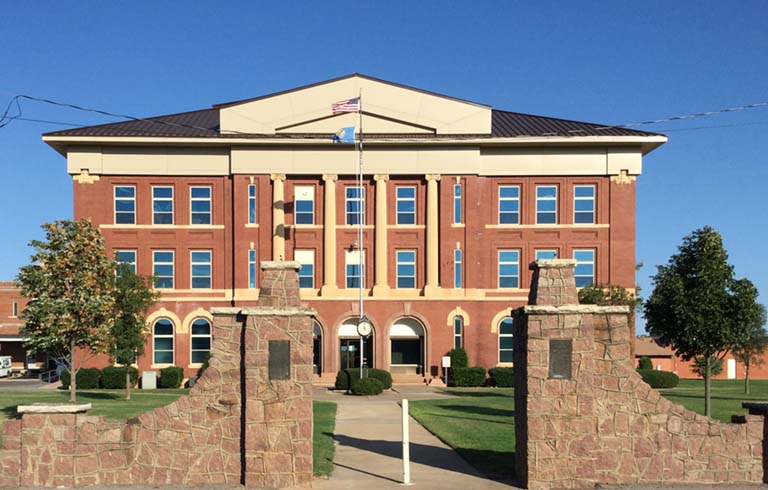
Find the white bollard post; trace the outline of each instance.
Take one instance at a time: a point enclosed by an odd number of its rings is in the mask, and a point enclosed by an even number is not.
[[[403,485],[410,485],[410,465],[409,442],[409,419],[408,400],[403,398],[402,403],[402,443],[403,465]]]

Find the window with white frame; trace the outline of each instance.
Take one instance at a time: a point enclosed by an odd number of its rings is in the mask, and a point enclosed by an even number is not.
[[[398,186],[396,189],[396,223],[400,225],[403,224],[415,224],[416,208],[416,188],[413,186]]]
[[[200,364],[204,363],[210,352],[211,348],[211,324],[206,318],[196,318],[191,325],[191,363],[196,364]]]
[[[504,185],[498,187],[499,224],[520,224],[520,187],[512,185]]]
[[[595,251],[591,249],[585,249],[583,250],[574,250],[574,258],[576,261],[576,265],[574,273],[576,287],[580,288],[588,286],[594,283],[595,279]]]
[[[153,275],[155,276],[154,285],[155,289],[170,289],[174,288],[174,251],[153,251]]]
[[[557,186],[549,185],[547,186],[536,186],[536,224],[557,224]]]
[[[454,337],[454,348],[462,348],[463,342],[462,343],[463,327],[463,318],[459,315],[455,316],[453,321]]]
[[[361,223],[365,224],[365,188],[361,188],[356,186],[349,186],[345,188],[345,223],[348,225],[356,225]]]
[[[153,217],[153,224],[158,225],[166,225],[173,224],[173,187],[169,186],[152,186],[152,193]]]
[[[294,223],[298,225],[305,224],[314,224],[314,186],[294,186]]]
[[[211,218],[212,214],[211,209],[211,187],[205,186],[194,186],[190,188],[190,202],[191,218],[190,223],[193,225],[210,225],[212,222]]]
[[[595,185],[578,185],[574,187],[574,224],[591,224],[595,223]]]
[[[174,364],[174,324],[168,319],[162,318],[155,321],[153,328],[153,364]]]
[[[119,264],[123,264],[129,267],[132,273],[136,274],[136,250],[117,250],[115,254],[115,259]]]
[[[359,288],[361,284],[365,285],[365,250],[362,251],[362,261],[361,258],[361,250],[345,250],[345,263],[346,281],[345,279],[346,288]]]
[[[250,249],[248,252],[248,287],[252,289],[256,288],[257,269],[256,250]]]
[[[500,289],[509,288],[519,288],[519,250],[498,250],[498,286]]]
[[[299,287],[311,289],[314,288],[314,270],[315,250],[294,250],[294,260],[298,261],[301,265],[298,275],[299,277]]]
[[[453,187],[453,224],[462,224],[462,185],[457,183]]]
[[[212,286],[212,251],[190,251],[191,261],[191,289],[210,289]]]
[[[253,224],[257,223],[257,204],[256,185],[251,183],[248,187],[248,223]]]
[[[416,250],[396,250],[396,287],[401,289],[406,288],[416,288]]]
[[[541,260],[552,259],[557,259],[557,250],[553,249],[541,249],[535,251],[535,261]]]
[[[462,267],[463,259],[462,249],[454,249],[454,288],[463,288],[463,265]]]
[[[499,363],[509,363],[514,362],[514,336],[513,319],[510,317],[505,317],[500,322],[498,331],[499,333]]]
[[[19,315],[19,306],[17,301],[13,301],[12,304],[12,317],[18,317]]]
[[[114,193],[115,224],[136,224],[136,190],[135,186],[114,186]]]

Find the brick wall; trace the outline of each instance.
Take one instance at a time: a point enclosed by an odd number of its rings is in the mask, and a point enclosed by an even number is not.
[[[269,289],[257,307],[246,310],[227,308],[214,311],[212,354],[208,368],[189,394],[166,406],[158,408],[122,423],[82,414],[27,413],[20,419],[3,423],[3,447],[0,451],[0,485],[15,487],[22,485],[48,487],[129,484],[189,484],[242,483],[249,486],[285,487],[310,483],[312,475],[312,402],[311,398],[312,340],[311,310],[302,308],[298,300],[297,263],[264,263],[264,277]],[[274,380],[268,379],[269,340],[290,340],[290,379]]]
[[[763,482],[763,439],[764,421],[762,416],[740,416],[741,424],[724,424],[694,413],[668,401],[642,381],[633,368],[627,307],[604,307],[574,304],[573,263],[568,260],[540,261],[535,272],[539,286],[531,295],[532,304],[516,311],[516,422],[517,440],[516,469],[519,480],[530,489],[579,488],[598,484]],[[550,375],[550,339],[571,339],[571,379],[553,379]]]

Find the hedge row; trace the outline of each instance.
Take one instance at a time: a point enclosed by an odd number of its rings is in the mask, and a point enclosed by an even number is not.
[[[341,370],[337,374],[335,384],[335,390],[350,390],[355,380],[360,380],[360,368],[350,368]],[[367,368],[367,378],[377,379],[382,386],[382,389],[390,389],[392,385],[392,376],[388,371],[374,368]]]
[[[102,369],[94,368],[81,368],[77,374],[77,389],[95,389],[99,388],[108,389],[125,389],[125,367],[121,367],[109,366]],[[160,378],[157,385],[161,388],[179,388],[183,377],[183,369],[180,367],[173,366],[160,369]],[[71,381],[71,374],[67,371],[61,372],[61,383],[63,388],[69,389]],[[130,367],[130,377],[132,386],[136,387],[139,377],[139,371],[134,367]]]
[[[501,387],[514,387],[514,367],[497,367],[489,369],[490,383],[492,386]]]
[[[653,388],[673,388],[678,386],[679,382],[679,377],[673,372],[649,369],[638,369],[637,371],[645,382]]]
[[[484,385],[486,380],[486,369],[482,367],[464,367],[462,368],[452,368],[451,370],[452,376],[451,385],[457,387],[478,387]]]

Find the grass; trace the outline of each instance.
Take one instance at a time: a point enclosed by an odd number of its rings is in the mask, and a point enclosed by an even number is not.
[[[513,389],[445,389],[446,392],[457,395],[457,398],[436,400],[410,401],[410,414],[431,432],[450,446],[469,463],[483,473],[493,478],[506,480],[514,478],[514,459],[515,449]]]
[[[110,419],[123,420],[171,403],[181,396],[188,393],[189,389],[163,389],[161,390],[137,390],[132,392],[130,402],[124,399],[125,390],[80,390],[77,394],[77,403],[92,403],[93,407],[88,414],[104,416]],[[333,468],[333,460],[335,448],[332,435],[335,428],[336,403],[315,401],[313,405],[314,421],[313,455],[315,476],[329,476]],[[69,391],[57,390],[35,390],[31,391],[0,391],[0,424],[3,419],[21,418],[16,411],[16,406],[37,403],[67,403],[69,399]],[[0,433],[0,445],[2,441]]]
[[[743,401],[768,401],[768,380],[750,380],[750,395],[744,395],[744,380],[712,380],[712,393],[711,402],[712,412],[711,417],[724,422],[730,422],[731,415],[745,413],[748,411],[740,406]],[[682,405],[688,409],[703,414],[704,412],[704,381],[700,379],[682,379],[677,388],[660,390],[661,395],[673,402]]]
[[[313,443],[313,466],[315,476],[330,476],[333,469],[333,461],[335,450],[335,446],[332,434],[334,433],[337,406],[336,403],[329,402],[313,401],[314,424]]]

